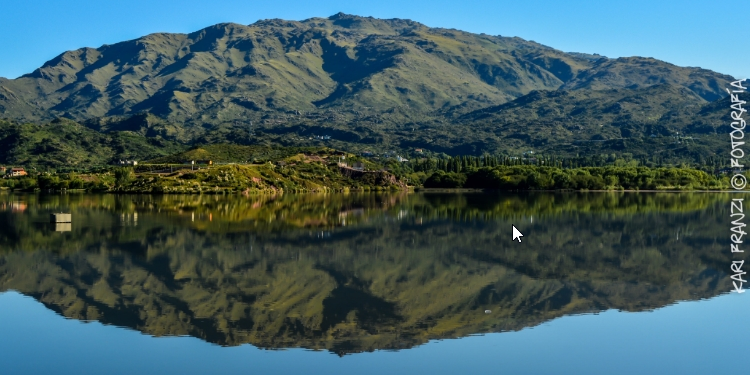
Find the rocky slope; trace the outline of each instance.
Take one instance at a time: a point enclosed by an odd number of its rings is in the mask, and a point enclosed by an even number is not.
[[[33,72],[13,80],[0,79],[0,116],[21,122],[44,123],[57,117],[68,117],[100,132],[131,131],[150,138],[161,138],[186,143],[246,143],[269,142],[288,145],[309,145],[309,134],[330,134],[338,146],[386,149],[420,147],[448,153],[516,152],[521,148],[544,147],[524,124],[508,129],[502,125],[516,122],[517,118],[500,115],[492,122],[478,121],[469,113],[490,110],[509,102],[533,103],[542,92],[562,92],[554,95],[587,97],[592,100],[575,104],[583,107],[563,127],[578,126],[580,121],[614,125],[636,126],[642,119],[610,116],[619,108],[608,93],[618,89],[617,97],[641,96],[641,102],[620,103],[625,112],[631,111],[649,119],[688,107],[698,108],[723,97],[731,77],[700,68],[679,67],[656,59],[637,57],[610,59],[596,55],[568,53],[515,37],[494,36],[430,27],[409,20],[360,17],[340,13],[328,18],[313,18],[302,21],[266,20],[249,25],[219,24],[188,34],[159,33],[111,45],[65,52]],[[561,130],[544,135],[550,145],[569,143],[577,139]],[[531,116],[546,123],[565,122],[557,109]],[[584,133],[610,138],[618,130],[587,128]],[[659,103],[656,113],[648,104],[653,96]],[[690,123],[676,123],[675,129],[689,128]],[[608,99],[608,106],[598,105],[599,99]],[[659,92],[652,87],[672,87]]]

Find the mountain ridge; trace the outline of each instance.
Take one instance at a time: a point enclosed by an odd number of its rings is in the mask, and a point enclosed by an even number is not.
[[[234,23],[219,23],[188,34],[154,33],[140,38],[94,48],[87,47],[62,53],[37,69],[14,80],[3,81],[3,91],[23,91],[24,84],[35,89],[46,102],[36,106],[51,113],[46,116],[35,111],[34,116],[47,121],[56,113],[76,120],[146,111],[169,117],[178,117],[179,112],[192,113],[202,107],[191,108],[185,103],[192,93],[216,94],[211,85],[254,93],[261,87],[240,87],[239,82],[214,82],[216,78],[261,76],[278,85],[283,77],[274,77],[274,73],[308,80],[305,88],[296,87],[297,97],[280,98],[277,92],[268,92],[271,101],[282,102],[279,108],[294,104],[312,109],[328,104],[347,94],[365,94],[377,84],[388,93],[409,91],[409,87],[390,87],[387,82],[380,82],[385,69],[393,68],[401,80],[406,79],[403,70],[418,76],[411,68],[435,68],[427,76],[440,72],[460,78],[472,86],[475,95],[488,95],[497,104],[526,94],[533,89],[578,89],[589,86],[609,88],[631,86],[646,67],[630,66],[634,63],[654,65],[667,75],[675,70],[693,77],[668,77],[669,82],[695,87],[706,101],[717,100],[722,92],[716,81],[732,78],[701,69],[677,67],[657,60],[633,57],[629,58],[589,60],[523,39],[473,34],[457,30],[430,28],[415,21],[398,19],[384,20],[339,14],[326,18],[312,18],[302,21],[262,20],[247,26]],[[436,101],[428,105],[422,101],[420,109],[437,111],[441,107]],[[646,77],[654,82],[636,82],[637,86],[665,82],[664,77]],[[442,93],[434,86],[424,89],[431,97]],[[442,83],[439,76],[416,84]],[[204,108],[224,100],[226,96],[202,104]],[[315,91],[312,100],[301,100],[310,91]],[[367,102],[346,97],[343,102]],[[614,80],[602,84],[601,79],[613,76]],[[473,47],[484,54],[470,54]],[[291,57],[318,61],[295,61]],[[125,78],[140,78],[139,84]],[[192,98],[193,104],[200,104],[200,98]],[[142,81],[167,80],[156,84]],[[469,97],[462,102],[476,101]]]
[[[113,127],[102,126],[154,115],[171,130],[144,134],[184,143],[220,142],[253,143],[262,138],[259,132],[278,135],[273,141],[288,144],[292,138],[301,139],[301,127],[356,134],[341,140],[349,147],[431,147],[431,141],[419,143],[405,131],[421,132],[454,124],[446,142],[456,146],[435,148],[447,152],[515,152],[502,145],[508,134],[497,133],[497,124],[465,122],[467,114],[500,106],[536,92],[604,92],[610,90],[639,90],[665,84],[688,90],[672,92],[672,102],[684,102],[684,95],[693,105],[704,106],[725,96],[724,89],[734,78],[702,68],[681,67],[655,59],[634,56],[613,59],[581,53],[568,53],[522,38],[474,34],[459,30],[429,27],[411,20],[362,17],[339,13],[327,18],[311,18],[301,21],[261,20],[249,25],[222,22],[187,34],[155,33],[127,41],[64,52],[32,72],[15,79],[0,79],[0,117],[21,122],[45,123],[62,116],[104,132]],[[483,131],[495,134],[485,147],[474,147]],[[603,115],[593,113],[586,123]],[[356,139],[372,139],[364,145]],[[550,138],[551,144],[566,140]]]

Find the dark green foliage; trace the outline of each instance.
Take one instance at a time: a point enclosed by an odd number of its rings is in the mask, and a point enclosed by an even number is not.
[[[143,160],[177,152],[185,148],[173,142],[152,138],[148,138],[129,132],[114,132],[105,134],[92,130],[70,120],[59,119],[44,125],[20,124],[12,121],[0,120],[0,165],[11,165],[26,166],[28,170],[33,166],[41,170],[80,170],[108,164],[119,159]]]
[[[425,188],[460,188],[465,186],[466,180],[466,174],[439,171],[432,174],[424,183]]]
[[[135,174],[133,168],[118,168],[114,170],[115,182],[117,188],[123,188],[132,182],[135,178]]]
[[[6,188],[11,190],[15,189],[22,190],[32,190],[38,186],[37,179],[27,176],[26,177],[6,178],[0,178],[0,188]]]
[[[555,167],[525,166],[502,166],[473,169],[460,173],[448,173],[439,170],[433,173],[424,183],[425,188],[466,188],[516,190],[540,190],[563,189],[588,190],[621,189],[725,189],[729,187],[727,177],[715,177],[698,170],[682,168],[615,167],[589,167],[566,169]]]

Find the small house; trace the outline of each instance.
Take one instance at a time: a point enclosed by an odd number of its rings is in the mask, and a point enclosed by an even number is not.
[[[415,149],[415,152],[418,153],[423,153],[424,151],[423,149],[419,148]]]
[[[120,161],[116,164],[122,165],[131,166],[135,166],[139,163],[137,161],[133,160],[118,160]]]
[[[0,167],[0,174],[5,174],[7,169],[5,168],[7,167],[1,166]]]
[[[11,168],[9,173],[11,177],[17,177],[24,176],[28,175],[24,168]]]
[[[364,170],[365,166],[363,162],[356,162],[352,164],[352,169],[358,170],[360,171]]]
[[[10,207],[12,212],[23,212],[27,209],[27,205],[25,202],[15,201],[17,202],[12,202],[10,203]]]

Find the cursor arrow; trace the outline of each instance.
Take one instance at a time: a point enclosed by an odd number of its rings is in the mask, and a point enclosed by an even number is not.
[[[513,230],[513,235],[512,240],[514,241],[517,239],[519,243],[521,242],[521,238],[523,235],[514,225],[512,226]]]

